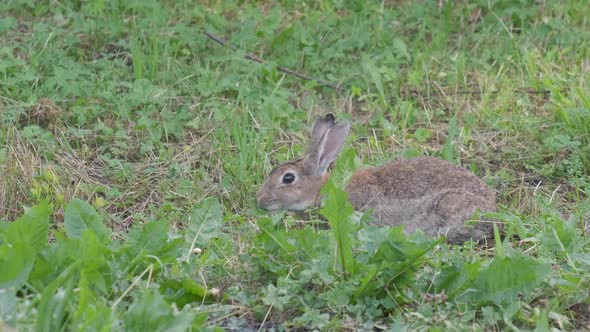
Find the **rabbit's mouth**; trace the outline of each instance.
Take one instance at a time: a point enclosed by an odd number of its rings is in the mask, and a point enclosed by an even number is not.
[[[258,207],[265,210],[269,212],[276,212],[282,210],[279,204],[273,203],[275,204],[261,204],[259,201],[258,206]]]
[[[302,211],[306,210],[309,206],[309,202],[303,201],[298,201],[290,202],[287,204],[271,197],[262,195],[257,195],[257,205],[258,207],[270,212],[285,211],[283,210],[294,211]]]
[[[309,202],[302,201],[298,201],[292,203],[287,207],[284,209],[291,211],[299,212],[304,211],[310,206]]]
[[[310,205],[306,202],[296,202],[287,206],[282,205],[278,202],[268,203],[266,204],[262,202],[258,202],[258,207],[263,209],[271,213],[281,211],[286,211],[284,210],[298,212],[305,211],[309,206]]]
[[[281,210],[281,206],[278,202],[268,195],[264,194],[263,190],[261,190],[256,193],[256,199],[257,205],[258,207],[271,212]]]
[[[260,208],[265,210],[269,212],[275,212],[287,210],[291,210],[287,208],[286,208],[280,204],[280,202],[270,199],[265,199],[265,197],[262,197],[258,198],[257,196],[257,206]]]

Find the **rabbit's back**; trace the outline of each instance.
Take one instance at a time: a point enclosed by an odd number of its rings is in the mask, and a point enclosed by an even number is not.
[[[492,222],[481,221],[474,227],[464,227],[464,222],[469,219],[476,209],[491,212],[496,210],[495,193],[473,173],[442,160],[430,157],[422,157],[394,161],[379,167],[356,171],[347,188],[351,203],[359,210],[373,209],[374,215],[380,225],[404,225],[404,229],[410,233],[420,228],[428,235],[446,234],[450,243],[459,243],[471,239],[478,241],[490,236],[493,231]]]

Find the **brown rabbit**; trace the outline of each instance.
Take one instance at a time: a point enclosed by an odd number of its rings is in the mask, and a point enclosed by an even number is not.
[[[495,193],[471,172],[453,165],[448,162],[430,157],[422,157],[394,161],[379,167],[357,170],[346,188],[350,201],[357,210],[373,209],[373,213],[378,225],[403,226],[406,232],[411,233],[420,228],[429,236],[446,235],[448,243],[462,243],[469,240],[478,241],[489,239],[493,236],[493,222],[483,220],[473,225],[464,225],[465,221],[469,220],[477,209],[493,213],[496,209]],[[337,157],[350,129],[350,125],[345,122],[336,122],[332,113],[317,119],[313,125],[310,145],[305,155],[301,158],[284,163],[272,171],[256,195],[258,205],[267,210],[282,210],[301,211],[320,204],[320,191],[329,176],[328,168]]]

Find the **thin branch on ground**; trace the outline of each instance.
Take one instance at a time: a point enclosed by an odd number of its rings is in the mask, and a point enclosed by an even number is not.
[[[338,82],[338,84],[320,79],[314,78],[297,72],[288,68],[282,66],[278,66],[279,71],[296,77],[301,79],[310,81],[314,81],[320,84],[334,89],[339,92],[341,92],[342,88]],[[206,31],[202,31],[204,35],[221,45],[228,47],[235,51],[241,51],[237,48],[224,39]],[[264,60],[251,53],[246,53],[245,58],[258,63],[264,63]]]
[[[493,94],[497,94],[501,92],[500,90],[496,90],[488,91],[471,89],[467,90],[455,89],[457,90],[446,89],[439,91],[422,91],[410,89],[410,90],[401,91],[402,96],[407,97],[423,97],[427,98],[432,97],[437,97],[451,95],[470,95]],[[548,90],[539,90],[527,88],[521,88],[513,90],[514,93],[534,95],[547,95],[552,92]]]

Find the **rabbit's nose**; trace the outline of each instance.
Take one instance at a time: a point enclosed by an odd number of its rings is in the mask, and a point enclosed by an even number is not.
[[[256,204],[258,208],[267,209],[268,209],[269,205],[269,199],[270,197],[266,194],[264,192],[262,188],[256,193]]]

